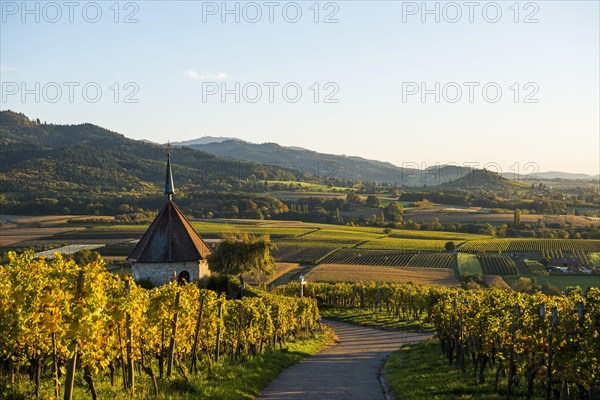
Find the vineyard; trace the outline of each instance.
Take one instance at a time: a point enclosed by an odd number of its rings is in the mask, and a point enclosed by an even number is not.
[[[467,291],[441,287],[404,284],[372,283],[345,284],[309,283],[303,292],[329,305],[366,309],[385,318],[394,317],[402,321],[419,321],[433,323],[440,342],[440,348],[449,365],[454,365],[470,379],[480,385],[492,377],[491,391],[509,398],[519,393],[526,398],[552,398],[556,400],[579,399],[596,399],[600,379],[600,289],[592,288],[584,295],[577,291],[571,291],[568,295],[548,296],[538,293],[532,295],[497,289]],[[276,288],[276,293],[292,295],[298,292],[298,283]]]
[[[133,394],[143,372],[149,386],[141,388],[142,392],[159,394],[158,379],[178,376],[184,379],[222,361],[237,362],[274,350],[276,346],[282,346],[301,332],[311,333],[316,326],[318,311],[315,300],[307,298],[300,299],[268,294],[227,301],[224,296],[192,285],[180,286],[172,283],[149,291],[137,286],[130,278],[124,279],[106,272],[102,260],[82,267],[58,257],[51,261],[33,258],[32,251],[18,256],[11,252],[9,264],[0,268],[0,356],[9,375],[18,381],[21,373],[27,371],[35,382],[35,392],[31,397],[56,398],[72,398],[75,376],[83,376],[93,399],[97,398],[96,383],[108,374],[114,384],[116,374],[123,376],[122,391]]]
[[[397,238],[391,237],[384,237],[382,238],[367,241],[359,245],[358,248],[373,249],[384,249],[407,250],[438,251],[442,251],[448,240],[418,239]]]
[[[540,262],[533,260],[529,260],[525,259],[524,262],[526,266],[529,270],[532,275],[549,275],[544,266]]]
[[[272,252],[273,256],[277,261],[307,264],[316,264],[329,254],[336,250],[336,247],[323,246],[311,247],[296,245],[278,244],[276,248]]]
[[[415,251],[376,250],[364,249],[365,250],[353,249],[341,249],[326,258],[322,263],[333,264],[366,265],[387,266],[405,266],[416,253]]]
[[[568,252],[566,251],[555,249],[550,250],[543,250],[541,253],[542,257],[550,260],[554,258],[577,258],[585,265],[589,265],[593,264],[588,257],[587,254],[580,250],[576,250]]]
[[[377,266],[403,266],[433,268],[454,268],[454,255],[446,253],[435,253],[414,251],[381,250],[354,248],[350,249],[340,249],[324,258],[320,262],[326,264],[370,265]]]
[[[476,253],[481,252],[554,252],[569,252],[573,253],[596,252],[600,252],[600,240],[574,239],[493,239],[489,240],[474,240],[466,242],[459,251]]]
[[[442,268],[455,269],[455,259],[453,254],[441,253],[417,253],[408,261],[407,266],[414,267],[426,267]]]
[[[489,254],[478,254],[477,256],[482,266],[483,273],[487,275],[517,275],[517,270],[514,261],[509,257],[505,255]]]

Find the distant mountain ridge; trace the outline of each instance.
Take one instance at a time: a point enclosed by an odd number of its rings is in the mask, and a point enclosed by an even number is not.
[[[174,146],[184,146],[203,145],[213,143],[220,143],[226,141],[232,140],[241,142],[245,143],[245,141],[236,138],[224,137],[219,137],[205,136],[200,138],[183,141],[177,142],[170,142]]]
[[[237,139],[230,139],[211,143],[183,145],[221,157],[228,157],[287,168],[320,177],[334,177],[357,181],[367,181],[384,182],[400,185],[421,185],[417,177],[417,171],[398,167],[390,163],[366,159],[361,157],[336,155],[322,153],[297,147],[285,147],[275,143],[266,143],[258,144],[247,142]],[[181,142],[172,145],[182,145]]]
[[[338,177],[355,180],[363,180],[410,186],[419,186],[426,185],[431,186],[443,184],[461,177],[469,173],[470,169],[444,165],[428,168],[424,171],[408,168],[399,167],[391,163],[354,156],[339,155],[322,153],[295,146],[284,146],[274,143],[266,143],[258,144],[235,138],[219,137],[215,138],[208,136],[199,139],[171,143],[177,146],[188,146],[218,156],[236,158],[261,163],[269,163],[282,166],[288,165],[293,169],[299,169],[314,173],[332,173],[331,166],[336,169],[332,172]],[[585,180],[600,179],[600,175],[593,176],[585,174],[578,174],[559,172],[540,172],[535,174],[534,180],[545,179],[580,179]],[[513,173],[504,173],[503,177],[510,179],[515,177]]]
[[[595,180],[600,179],[600,174],[593,176],[588,174],[580,173],[571,173],[556,171],[548,171],[546,172],[538,172],[534,174],[535,178],[540,180],[549,179],[547,180],[557,179],[580,180]],[[505,173],[502,175],[508,178],[515,176],[512,172],[510,173]]]

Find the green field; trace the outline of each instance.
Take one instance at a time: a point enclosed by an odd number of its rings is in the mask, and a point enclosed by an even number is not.
[[[600,288],[600,276],[598,275],[593,276],[581,275],[565,275],[566,276],[556,275],[540,276],[536,275],[535,278],[538,285],[541,285],[547,282],[556,285],[563,292],[567,287],[576,286],[580,286],[584,291],[591,287],[596,287]],[[511,287],[515,281],[521,277],[513,275],[511,276],[503,276],[504,279]]]
[[[457,269],[459,274],[461,275],[464,273],[471,275],[479,274],[483,274],[482,267],[476,255],[467,253],[457,253]]]
[[[444,250],[444,247],[447,242],[446,240],[420,239],[407,239],[385,236],[372,240],[370,240],[357,246],[358,248],[373,249],[386,249],[409,250],[423,250],[440,252]]]
[[[470,240],[490,240],[492,237],[488,235],[457,232],[433,231],[421,231],[409,230],[393,229],[390,235],[392,237],[410,238],[419,239],[436,239],[450,241],[458,241],[458,242]]]

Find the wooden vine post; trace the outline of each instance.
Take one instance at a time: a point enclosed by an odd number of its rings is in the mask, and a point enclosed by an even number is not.
[[[221,325],[222,311],[223,303],[220,299],[219,302],[218,307],[217,324],[218,322],[217,328],[217,332],[215,350],[215,362],[218,362],[220,350]]]
[[[127,372],[127,386],[133,395],[135,388],[134,390],[135,381],[134,367],[132,355],[133,351],[132,349],[133,345],[133,336],[131,326],[131,317],[130,313],[127,313],[126,318],[126,336],[127,344],[126,342]],[[125,280],[125,289],[128,294],[131,289],[129,280]]]
[[[67,365],[67,370],[65,386],[64,400],[72,400],[72,395],[74,384],[76,364],[77,362],[77,352],[78,350],[77,341],[73,340],[72,344],[73,350],[73,354]],[[76,293],[75,298],[76,303],[80,298],[83,290],[84,280],[84,271],[80,269],[78,276]]]
[[[179,308],[180,304],[181,293],[177,291],[175,302],[175,311],[172,324],[172,333],[171,337],[168,351],[167,374],[167,378],[171,377],[173,366],[174,360],[175,344],[177,331],[178,313]]]
[[[244,319],[244,314],[245,310],[243,305],[241,305],[240,309],[239,318],[239,322],[238,333],[236,351],[236,358],[239,357],[242,345],[241,343],[242,341],[242,334]]]
[[[117,325],[117,332],[119,347],[119,356],[121,367],[123,382],[123,386],[125,391],[128,391],[127,374],[125,360],[123,353],[123,347],[121,337],[121,332],[120,327],[121,326]]]
[[[140,364],[142,369],[150,378],[153,386],[154,392],[155,397],[158,397],[159,392],[156,377],[152,369],[150,364],[146,365],[145,361],[145,357],[144,344],[142,340],[140,343],[140,356],[141,354]]]
[[[520,306],[518,302],[515,307],[515,313],[512,318],[511,335],[511,342],[509,360],[509,366],[508,387],[507,398],[510,399],[512,394],[512,390],[513,384],[516,379],[516,373],[515,358],[514,345],[516,338],[516,332],[517,326],[521,313]]]
[[[55,398],[58,399],[60,394],[60,383],[58,375],[58,367],[57,356],[56,349],[57,351],[56,338],[56,334],[54,331],[52,334],[52,358],[53,370],[54,390]]]
[[[552,342],[553,336],[551,333],[548,338],[548,351],[547,374],[546,399],[547,400],[551,400],[552,388],[552,381],[553,355]],[[552,323],[554,328],[552,332],[556,333],[559,320],[558,317],[558,311],[556,307],[551,308]]]
[[[202,292],[199,297],[199,305],[198,314],[194,334],[194,338],[191,356],[191,362],[189,370],[190,373],[197,372],[197,363],[198,341],[200,328],[201,326],[203,309],[204,299],[204,295]]]

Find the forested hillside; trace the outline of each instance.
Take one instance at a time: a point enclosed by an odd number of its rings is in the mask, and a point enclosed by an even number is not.
[[[0,204],[2,213],[79,213],[97,210],[104,213],[121,204],[142,201],[141,197],[160,201],[161,186],[163,182],[166,157],[166,147],[144,141],[128,139],[122,135],[91,124],[69,125],[46,124],[11,111],[2,111],[0,115],[0,144],[1,148],[0,181]],[[237,191],[261,185],[265,179],[286,181],[306,178],[296,172],[275,166],[227,159],[189,148],[179,147],[171,149],[174,175],[181,203],[186,204],[185,196],[200,191]],[[154,200],[147,206],[156,207]],[[89,204],[97,205],[90,210]]]

